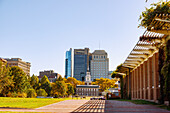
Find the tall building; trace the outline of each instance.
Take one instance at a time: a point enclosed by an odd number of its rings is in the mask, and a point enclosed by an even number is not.
[[[40,70],[39,75],[38,77],[40,81],[45,74],[48,78],[50,82],[55,82],[58,77],[59,79],[59,76],[62,76],[60,74],[56,73],[55,74],[53,70],[43,70],[45,71],[41,71]]]
[[[66,51],[66,55],[65,64],[65,78],[72,77],[72,49],[71,47],[69,51]]]
[[[23,61],[22,60],[21,58],[10,58],[12,59],[6,58],[5,60],[7,61],[7,65],[11,67],[13,66],[17,66],[23,69],[23,71],[27,74],[25,75],[30,75],[30,71],[31,63]]]
[[[90,61],[90,57],[89,48],[84,48],[86,49],[74,49],[74,78],[78,79],[77,80],[83,81],[85,80],[85,76],[88,69],[89,71],[90,65],[89,67]]]
[[[101,78],[101,77],[105,78],[109,78],[109,58],[107,58],[107,52],[106,54],[105,50],[96,50],[92,53],[91,68],[91,77],[92,81],[97,78]]]

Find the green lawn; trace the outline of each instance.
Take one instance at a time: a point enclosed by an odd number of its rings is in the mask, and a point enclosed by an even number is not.
[[[61,101],[66,100],[72,99],[70,98],[63,98],[59,99],[55,98],[16,98],[4,97],[0,97],[0,107],[4,107],[19,108],[36,108],[47,105]]]
[[[0,97],[0,107],[4,107],[17,108],[36,108],[51,104],[65,100],[68,100],[73,99],[71,98],[16,98],[4,97]],[[90,97],[85,98],[88,100],[90,100]],[[74,99],[77,100],[77,98],[72,98]],[[80,98],[80,97],[78,98],[79,100]]]

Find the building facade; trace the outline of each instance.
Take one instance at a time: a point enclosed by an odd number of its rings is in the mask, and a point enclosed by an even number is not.
[[[90,57],[89,48],[84,48],[86,49],[74,49],[74,76],[72,76],[78,80],[83,81],[85,80],[85,76],[88,69],[89,71]]]
[[[22,60],[21,58],[12,58],[10,59],[6,58],[5,60],[7,61],[7,65],[10,67],[15,66],[17,66],[23,69],[23,70],[26,74],[27,75],[31,76],[30,75],[30,71],[31,63],[23,61]]]
[[[97,85],[91,85],[91,77],[90,72],[87,72],[85,78],[85,85],[77,85],[76,88],[76,94],[80,96],[99,96],[99,86]]]
[[[90,65],[91,69],[90,71],[91,73],[91,80],[93,81],[94,79],[103,77],[104,78],[110,78],[109,73],[109,58],[107,56],[107,52],[106,54],[105,50],[95,50],[92,54],[91,67]]]
[[[66,51],[66,55],[65,64],[65,78],[72,77],[72,49],[71,47],[69,51]]]
[[[55,82],[58,77],[59,79],[59,76],[62,76],[60,74],[56,73],[55,74],[53,70],[43,70],[45,71],[41,71],[40,70],[39,75],[38,77],[40,81],[41,81],[41,80],[45,74],[47,76],[50,82]]]

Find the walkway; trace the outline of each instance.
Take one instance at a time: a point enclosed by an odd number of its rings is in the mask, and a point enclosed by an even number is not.
[[[73,113],[84,113],[82,112],[87,113],[91,112],[95,113],[93,112],[110,113],[170,113],[170,111],[169,111],[162,109],[156,107],[151,105],[140,105],[134,104],[130,102],[120,101],[108,100],[104,101],[106,100],[92,100],[90,101],[89,101],[84,104],[72,112]]]
[[[24,112],[48,112],[63,113],[61,112],[67,113],[71,112],[72,113],[87,113],[91,112],[96,113],[94,112],[103,113],[170,113],[170,111],[169,111],[162,109],[156,107],[151,105],[137,105],[130,102],[119,101],[111,100],[75,100],[66,100],[64,101],[63,101],[49,105],[35,109],[14,109],[0,108],[0,111],[7,111]]]

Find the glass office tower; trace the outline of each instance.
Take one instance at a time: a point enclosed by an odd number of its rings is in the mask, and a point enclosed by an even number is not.
[[[65,64],[65,78],[72,77],[72,49],[71,47],[69,51],[66,51],[66,55]]]
[[[90,48],[84,48],[86,49],[74,49],[74,78],[78,79],[76,80],[84,81],[85,79],[86,74],[87,70],[91,70],[89,68],[89,59],[90,61],[89,56],[90,56],[89,49]]]

